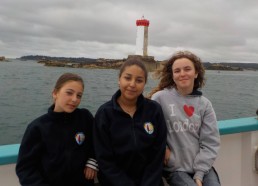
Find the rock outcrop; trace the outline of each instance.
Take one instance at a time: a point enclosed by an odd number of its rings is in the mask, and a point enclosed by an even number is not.
[[[0,61],[5,61],[7,59],[3,56],[0,56]]]

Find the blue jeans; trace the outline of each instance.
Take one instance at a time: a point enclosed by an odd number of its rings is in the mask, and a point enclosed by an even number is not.
[[[175,171],[177,172],[169,173],[165,173],[165,177],[167,182],[170,186],[196,186],[196,184],[194,180],[193,179],[194,174],[189,174],[185,172],[179,171]],[[220,183],[218,175],[214,168],[212,168],[209,172],[208,174],[204,175],[202,184],[204,185],[202,186],[220,186]]]

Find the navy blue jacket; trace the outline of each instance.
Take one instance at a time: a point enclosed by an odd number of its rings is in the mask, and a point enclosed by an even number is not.
[[[20,148],[16,168],[16,173],[22,186],[33,186],[31,185],[49,186],[47,185],[55,186],[59,185],[66,186],[70,185],[79,186],[93,186],[93,180],[89,181],[85,179],[84,172],[85,165],[89,158],[94,158],[92,135],[92,128],[94,119],[91,113],[85,109],[77,109],[71,113],[61,113],[53,112],[53,106],[49,108],[48,113],[36,119],[30,124],[28,126],[23,137]]]
[[[145,98],[141,95],[137,101],[137,109],[133,117],[123,111],[117,102],[117,98],[122,94],[119,90],[113,96],[111,100],[101,106],[98,110],[95,117],[94,132],[94,141],[96,156],[100,170],[98,178],[102,186],[156,186],[160,185],[161,181],[165,148],[166,140],[166,126],[162,110],[159,104],[156,102]]]

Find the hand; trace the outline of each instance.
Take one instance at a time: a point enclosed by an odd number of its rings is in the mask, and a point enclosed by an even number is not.
[[[202,181],[198,179],[195,179],[195,181],[197,185],[198,186],[202,186]]]
[[[84,170],[85,178],[88,179],[94,179],[96,177],[97,173],[97,171],[91,168],[87,167],[85,167]]]
[[[169,148],[167,146],[166,148],[164,160],[164,165],[166,166],[168,164],[171,152]]]

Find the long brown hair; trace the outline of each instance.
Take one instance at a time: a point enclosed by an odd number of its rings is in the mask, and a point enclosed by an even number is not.
[[[152,89],[147,98],[151,98],[152,95],[157,92],[164,89],[165,88],[176,87],[176,85],[173,79],[173,74],[172,67],[174,62],[178,59],[185,58],[189,59],[193,63],[195,70],[198,75],[194,82],[194,90],[195,90],[204,86],[205,84],[205,77],[204,79],[205,72],[201,59],[191,52],[189,51],[179,51],[175,53],[174,53],[171,58],[164,63],[162,64],[161,68],[157,69],[152,76],[156,79],[160,79],[160,81],[158,85]]]

